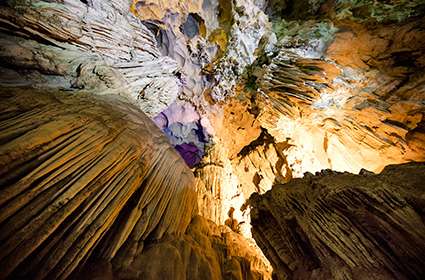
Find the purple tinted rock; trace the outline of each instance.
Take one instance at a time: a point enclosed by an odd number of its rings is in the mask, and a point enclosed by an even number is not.
[[[198,137],[198,140],[201,142],[206,143],[208,142],[205,135],[204,130],[204,129],[199,121],[195,124],[197,125],[197,130],[196,128],[195,132]]]
[[[184,123],[190,123],[199,120],[200,117],[196,110],[197,109],[190,104],[190,103],[178,101],[173,103],[165,110],[163,112],[166,116],[168,119],[168,125],[170,125],[177,122]]]
[[[192,168],[198,164],[200,162],[201,158],[199,155],[200,150],[194,144],[190,143],[184,143],[175,146],[176,149],[180,154],[185,161],[188,166]]]
[[[154,123],[161,129],[168,127],[168,122],[169,124],[168,117],[162,112],[158,114],[158,115],[153,118]]]

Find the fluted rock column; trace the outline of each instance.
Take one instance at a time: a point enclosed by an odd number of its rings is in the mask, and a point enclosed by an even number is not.
[[[197,211],[197,199],[191,172],[157,127],[139,109],[112,96],[97,97],[82,93],[40,92],[33,89],[1,89],[0,94],[0,228],[0,278],[51,279],[65,279],[84,265],[87,260],[93,259],[114,263],[114,270],[125,269],[142,250],[146,240],[152,242],[168,235],[178,236],[184,233],[193,216]]]

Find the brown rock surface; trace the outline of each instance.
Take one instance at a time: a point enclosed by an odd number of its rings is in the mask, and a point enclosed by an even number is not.
[[[264,195],[253,194],[250,199],[253,236],[271,263],[279,279],[422,279],[425,272],[425,217],[424,213],[425,177],[425,163],[409,163],[407,164],[387,166],[379,175],[364,171],[359,175],[341,173],[325,170],[315,175],[310,174],[300,179],[295,179],[284,185],[276,185]]]
[[[133,12],[137,14],[140,18],[144,19],[159,20],[163,19],[167,13],[171,12],[184,14],[187,13],[194,13],[202,11],[202,1],[198,0],[181,1],[175,0],[150,0],[146,1],[134,0],[131,8]]]
[[[4,145],[19,139],[19,152],[0,153],[10,164],[5,166],[3,180],[9,184],[17,184],[11,178],[23,176],[33,168],[42,174],[40,181],[56,176],[52,182],[75,188],[74,181],[62,178],[76,176],[88,184],[90,180],[75,172],[80,166],[75,157],[68,158],[68,153],[85,153],[80,157],[89,161],[93,151],[102,153],[101,137],[115,137],[108,153],[112,168],[104,170],[106,178],[127,164],[132,166],[134,157],[146,156],[153,161],[142,161],[143,166],[151,164],[152,176],[172,176],[178,182],[179,174],[157,174],[178,159],[174,155],[155,160],[153,154],[164,142],[150,139],[143,124],[130,125],[137,110],[108,96],[97,100],[103,104],[103,109],[87,116],[65,102],[77,102],[74,97],[91,99],[90,94],[123,96],[149,116],[156,119],[175,145],[185,143],[197,145],[196,159],[202,159],[195,169],[199,214],[219,224],[227,224],[250,239],[250,214],[245,202],[253,192],[262,194],[276,184],[323,169],[357,172],[363,168],[377,172],[389,164],[425,160],[425,59],[424,6],[417,0],[378,1],[202,0],[179,1],[175,0],[67,0],[62,0],[3,1],[0,6],[0,86],[38,88],[30,94],[24,91],[19,100],[26,104],[15,111],[8,101],[0,105],[1,121],[4,117]],[[110,278],[164,277],[195,278],[213,271],[215,277],[229,278],[228,266],[236,278],[251,277],[252,259],[237,251],[228,261],[229,246],[223,235],[203,222],[201,238],[195,239],[193,231],[179,230],[180,234],[167,233],[151,239],[151,233],[127,237],[131,223],[121,228],[123,218],[112,225],[110,230],[90,232],[90,236],[108,232],[91,240],[103,240],[95,244],[84,243],[84,239],[65,241],[71,253],[62,252],[66,258],[81,249],[82,254],[71,260],[62,260],[56,247],[38,252],[36,248],[55,243],[48,238],[28,251],[25,243],[11,239],[28,260],[34,255],[49,277],[62,269],[72,271],[77,262],[90,264],[87,270],[107,271]],[[51,195],[37,180],[29,188],[33,194],[16,201],[16,205],[0,215],[7,226],[29,213],[39,213],[35,202]],[[50,94],[37,99],[41,91],[61,91],[58,106],[47,106],[51,118],[42,121],[43,109],[39,108]],[[48,167],[42,155],[54,153],[55,160],[73,165],[62,170],[60,164]],[[70,138],[50,151],[49,141],[58,141],[59,133],[68,133]],[[15,261],[5,256],[13,251],[5,238],[3,265]],[[117,180],[131,189],[124,181],[135,170],[128,167]],[[24,274],[35,269],[23,262],[14,270]],[[21,110],[30,110],[22,123],[12,115]],[[119,205],[112,213],[120,218],[129,206]],[[149,226],[158,212],[142,212]],[[111,242],[122,247],[109,259]],[[103,178],[100,184],[89,188],[111,188]],[[11,227],[0,235],[8,239],[15,228]],[[70,231],[75,224],[46,233],[55,235],[57,230]],[[165,211],[162,203],[175,200],[168,198],[160,199],[157,206]],[[87,198],[85,208],[101,201]],[[146,142],[151,154],[141,153]],[[131,155],[121,154],[131,144]],[[15,216],[19,209],[17,205],[23,205],[22,215]],[[39,148],[38,141],[45,141],[46,148]],[[53,129],[63,123],[65,131]],[[92,162],[96,168],[105,161]],[[116,112],[123,113],[123,119],[117,118]],[[87,221],[99,218],[94,213]],[[35,153],[37,157],[21,157]],[[150,230],[136,227],[137,231]]]
[[[169,235],[181,235],[186,229],[197,209],[193,175],[156,126],[138,109],[111,96],[100,98],[81,93],[77,94],[40,92],[33,90],[2,89],[0,93],[1,102],[0,143],[0,268],[0,278],[11,277],[30,277],[36,279],[64,279],[85,263],[88,257],[114,262],[114,270],[124,270],[143,249],[146,240],[153,241]]]
[[[165,238],[158,243],[154,243],[148,246],[140,256],[136,257],[130,267],[116,276],[117,279],[194,279],[245,279],[249,280],[260,279],[271,279],[271,269],[269,265],[265,263],[263,257],[256,246],[247,243],[245,239],[240,235],[233,232],[228,228],[223,226],[217,226],[212,222],[200,216],[195,216],[188,228],[185,234],[181,237],[171,237]]]
[[[286,157],[295,177],[300,177],[305,172],[314,172],[327,168],[339,171],[347,171],[356,173],[362,168],[377,172],[381,171],[386,165],[412,161],[425,161],[425,154],[421,147],[425,146],[423,129],[425,92],[423,88],[425,72],[423,63],[425,36],[423,31],[424,17],[404,22],[368,25],[347,21],[333,23],[339,29],[320,58],[307,58],[282,48],[266,67],[259,81],[259,89],[267,95],[258,121],[279,143],[288,140],[288,148],[282,152]]]

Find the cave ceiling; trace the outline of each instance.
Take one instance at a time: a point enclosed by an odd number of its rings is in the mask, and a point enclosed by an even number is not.
[[[105,97],[118,96],[145,114],[159,128],[187,165],[197,195],[199,214],[221,225],[229,221],[234,230],[251,240],[250,214],[246,202],[252,193],[264,193],[276,185],[325,169],[358,173],[363,169],[379,173],[386,165],[425,160],[425,3],[421,0],[374,1],[370,0],[191,0],[75,1],[11,1],[0,2],[0,86],[6,89],[20,88],[41,91],[91,95]],[[104,115],[108,110],[104,108],[95,114]]]

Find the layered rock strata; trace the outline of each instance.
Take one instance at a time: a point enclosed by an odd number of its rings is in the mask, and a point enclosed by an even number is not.
[[[151,117],[162,111],[176,99],[180,91],[179,66],[173,59],[162,55],[156,44],[155,36],[130,11],[130,1],[79,1],[75,0],[59,1],[33,1],[10,1],[1,5],[0,12],[0,59],[2,63],[0,83],[5,86],[22,85],[77,90],[82,89],[96,93],[111,93],[124,96]]]

